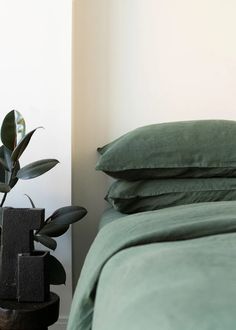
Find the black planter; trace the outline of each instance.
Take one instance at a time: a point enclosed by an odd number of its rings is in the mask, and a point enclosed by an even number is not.
[[[46,300],[49,295],[49,286],[47,270],[47,263],[49,252],[45,251],[34,251],[33,235],[33,231],[39,229],[44,219],[44,209],[5,208],[2,209],[1,239],[0,262],[0,299],[14,300],[30,302],[42,302]]]

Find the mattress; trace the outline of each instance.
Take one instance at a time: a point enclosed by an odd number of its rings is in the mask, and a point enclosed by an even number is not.
[[[120,217],[112,211],[107,211],[99,232],[87,256],[73,300],[68,326],[68,330],[191,330],[236,330],[235,306],[236,308],[236,202],[215,202],[184,205]]]

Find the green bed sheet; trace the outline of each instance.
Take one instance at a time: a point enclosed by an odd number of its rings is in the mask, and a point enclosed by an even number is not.
[[[236,330],[236,202],[213,202],[180,206],[155,211],[139,213],[119,218],[101,228],[87,256],[73,300],[68,326],[68,330],[199,330]]]

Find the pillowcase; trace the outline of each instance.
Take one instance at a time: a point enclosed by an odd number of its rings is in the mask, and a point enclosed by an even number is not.
[[[202,120],[198,121],[175,122],[150,125],[135,129],[103,147],[97,149],[101,156],[95,168],[102,171],[113,177],[129,180],[135,180],[157,178],[184,177],[236,177],[236,122],[224,120]]]
[[[157,180],[132,181],[116,180],[111,186],[105,199],[117,210],[120,212],[129,214],[139,212],[148,211],[185,204],[204,202],[227,201],[236,200],[236,178],[210,178],[208,179],[175,179]]]

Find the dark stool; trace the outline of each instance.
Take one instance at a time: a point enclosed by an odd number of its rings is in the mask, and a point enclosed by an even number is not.
[[[4,300],[0,300],[0,330],[47,330],[49,326],[56,322],[58,320],[59,312],[59,296],[54,293],[50,293],[50,298],[48,301],[41,303],[26,303],[14,301]]]

